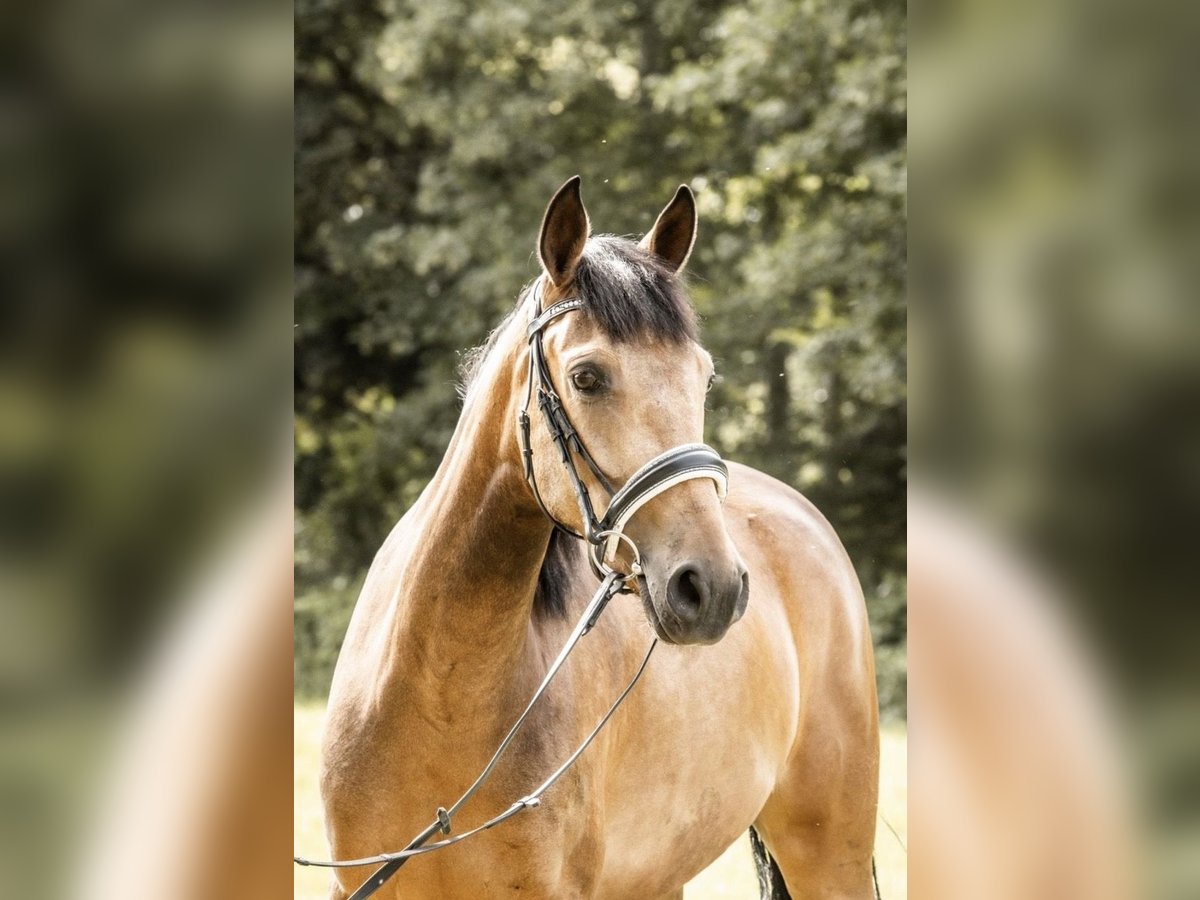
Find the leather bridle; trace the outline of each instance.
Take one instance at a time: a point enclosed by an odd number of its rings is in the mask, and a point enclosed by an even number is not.
[[[540,508],[556,528],[587,543],[589,563],[601,582],[539,686],[476,780],[449,808],[439,807],[435,819],[401,851],[352,860],[316,861],[294,856],[297,865],[337,868],[376,865],[380,866],[348,899],[363,900],[376,892],[409,858],[449,847],[541,804],[541,797],[570,767],[598,735],[634,687],[645,670],[658,641],[651,642],[637,671],[597,724],[573,752],[540,786],[476,828],[431,844],[430,840],[439,833],[450,835],[453,816],[478,792],[580,639],[594,627],[613,596],[628,591],[628,583],[641,575],[641,553],[623,530],[637,511],[654,497],[683,482],[701,478],[713,480],[722,501],[727,491],[728,469],[718,453],[707,445],[696,443],[677,446],[655,456],[636,471],[621,488],[615,490],[573,426],[554,385],[543,348],[543,329],[558,317],[586,306],[581,298],[564,299],[542,310],[542,278],[532,288],[533,311],[526,333],[529,346],[529,373],[525,401],[518,414],[518,436],[525,477]],[[538,487],[535,473],[529,410],[535,396],[549,434],[558,449],[581,514],[582,534],[564,523],[550,512]],[[574,458],[580,458],[610,497],[604,517],[597,517],[589,493]],[[618,572],[612,565],[623,542],[632,553],[627,572]]]
[[[582,309],[585,303],[580,297],[561,300],[543,311],[541,303],[543,281],[539,279],[533,287],[533,314],[526,331],[529,348],[529,368],[525,402],[518,414],[518,432],[525,477],[541,510],[560,530],[589,543],[589,559],[597,576],[603,578],[606,563],[613,560],[625,526],[642,506],[669,488],[688,480],[706,477],[715,482],[720,500],[725,498],[728,480],[727,467],[717,452],[705,444],[689,443],[666,450],[640,467],[619,490],[614,489],[573,426],[556,389],[547,363],[543,343],[543,332],[547,325],[566,313]],[[549,511],[538,487],[534,468],[529,410],[535,395],[547,429],[558,450],[574,491],[583,525],[582,534],[566,525]],[[587,488],[574,461],[576,457],[582,459],[597,481],[611,497],[603,518],[597,517]]]

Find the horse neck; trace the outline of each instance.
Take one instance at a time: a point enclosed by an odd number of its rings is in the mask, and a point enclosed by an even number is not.
[[[416,677],[440,695],[452,694],[465,679],[479,679],[485,687],[516,667],[512,664],[525,648],[536,585],[551,530],[524,481],[515,428],[517,373],[525,358],[522,349],[523,322],[518,314],[502,332],[471,387],[453,437],[442,462],[415,509],[408,543],[411,548],[395,571],[393,651],[400,675],[411,692]]]

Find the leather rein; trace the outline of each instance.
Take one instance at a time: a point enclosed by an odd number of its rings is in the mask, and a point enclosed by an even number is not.
[[[542,281],[540,277],[533,287],[533,313],[525,334],[529,345],[529,373],[525,401],[518,415],[518,432],[524,475],[542,512],[561,531],[587,543],[589,563],[601,582],[531,699],[473,783],[449,808],[438,807],[434,821],[408,843],[403,850],[358,859],[319,861],[294,856],[296,865],[335,868],[376,865],[380,866],[348,899],[365,900],[381,888],[409,858],[450,847],[540,804],[543,794],[568,770],[593,741],[639,681],[659,640],[652,640],[638,669],[599,721],[569,757],[533,791],[512,803],[508,808],[471,830],[430,843],[437,834],[450,835],[453,816],[479,791],[580,639],[593,629],[613,596],[628,591],[628,584],[642,574],[640,552],[623,530],[636,512],[650,500],[677,484],[702,477],[714,481],[722,501],[727,491],[728,469],[716,450],[699,443],[680,445],[657,455],[637,470],[621,488],[615,490],[587,449],[570,420],[555,387],[545,356],[542,333],[548,324],[564,314],[585,308],[582,298],[564,299],[542,311]],[[551,439],[557,447],[577,501],[583,525],[582,534],[569,527],[551,513],[542,498],[535,475],[529,409],[535,397]],[[597,517],[589,493],[574,459],[580,458],[611,499],[603,517]],[[622,542],[631,550],[630,571],[622,573],[611,566]]]

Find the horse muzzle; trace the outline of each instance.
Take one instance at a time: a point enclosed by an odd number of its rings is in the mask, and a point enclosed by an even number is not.
[[[740,562],[733,566],[717,566],[704,560],[692,559],[680,563],[664,578],[648,575],[643,584],[643,602],[649,620],[660,638],[672,644],[711,644],[719,641],[746,610],[749,597],[749,574]]]

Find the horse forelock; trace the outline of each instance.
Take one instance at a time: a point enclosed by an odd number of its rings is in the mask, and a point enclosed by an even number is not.
[[[614,235],[595,235],[589,239],[574,274],[572,293],[584,301],[584,310],[606,336],[615,341],[628,342],[643,338],[678,343],[698,338],[698,320],[682,278],[660,259],[644,250],[632,240]],[[458,392],[461,399],[466,396],[505,329],[526,303],[535,281],[524,286],[514,308],[480,345],[465,351],[460,355]]]
[[[698,331],[697,319],[683,280],[670,266],[629,239],[611,235],[597,235],[589,239],[574,274],[575,293],[584,301],[584,308],[602,331],[614,341],[625,342],[646,338],[677,343],[696,339]]]

